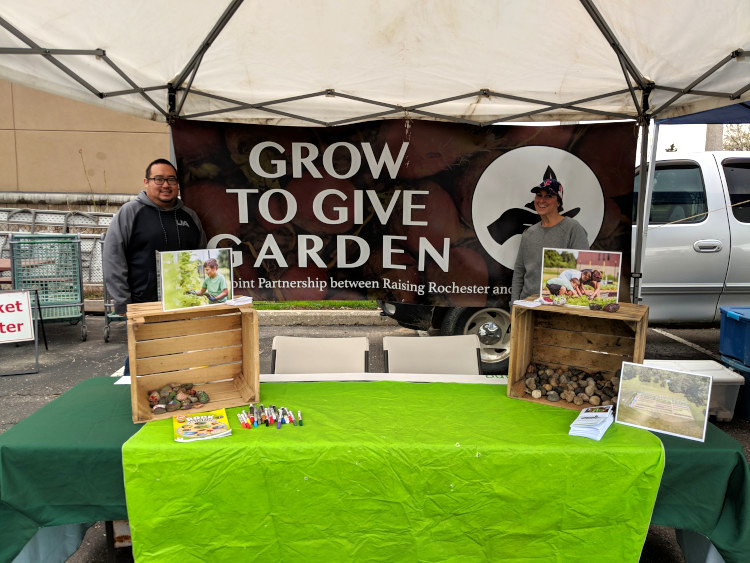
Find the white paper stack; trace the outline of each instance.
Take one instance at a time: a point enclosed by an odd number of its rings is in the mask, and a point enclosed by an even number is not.
[[[570,426],[569,434],[573,436],[578,436],[590,438],[599,441],[614,420],[612,409],[612,405],[598,407],[589,407],[582,410]]]

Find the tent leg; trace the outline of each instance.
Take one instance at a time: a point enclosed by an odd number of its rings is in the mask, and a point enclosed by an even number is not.
[[[645,250],[647,239],[648,223],[655,166],[648,166],[649,163],[656,163],[656,158],[659,124],[654,124],[653,138],[649,139],[649,120],[644,120],[641,126],[641,140],[640,163],[639,186],[637,208],[636,237],[635,253],[633,257],[634,262],[631,274],[633,285],[632,302],[638,305],[641,301],[641,287],[643,264],[645,256]],[[651,149],[649,155],[649,145]]]

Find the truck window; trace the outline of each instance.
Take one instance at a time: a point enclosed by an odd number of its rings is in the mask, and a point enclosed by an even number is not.
[[[700,168],[697,163],[681,163],[679,164],[657,164],[654,179],[649,224],[677,224],[698,223],[706,220],[707,206],[705,188]],[[637,216],[637,202],[639,183],[639,171],[636,171],[634,189],[633,214],[632,218],[635,223]]]
[[[746,160],[732,159],[726,159],[722,163],[726,179],[733,214],[736,219],[744,223],[750,223],[750,161]]]

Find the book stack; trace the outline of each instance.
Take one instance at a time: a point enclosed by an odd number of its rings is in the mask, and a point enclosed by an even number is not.
[[[569,434],[573,436],[580,436],[599,441],[614,420],[612,404],[607,406],[593,407],[589,407],[582,410],[570,426]]]

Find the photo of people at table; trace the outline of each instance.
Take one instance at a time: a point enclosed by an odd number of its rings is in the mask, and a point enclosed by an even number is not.
[[[544,301],[561,303],[570,305],[587,307],[594,303],[602,306],[618,300],[622,253],[593,250],[554,249],[543,248],[543,264],[539,294]]]

